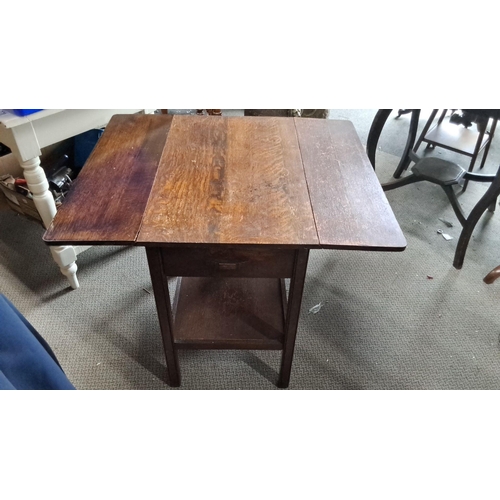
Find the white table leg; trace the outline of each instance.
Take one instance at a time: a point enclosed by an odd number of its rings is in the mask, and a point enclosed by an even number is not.
[[[56,213],[56,207],[52,196],[48,189],[48,185],[45,173],[40,166],[41,149],[91,129],[105,126],[114,114],[127,114],[140,112],[147,113],[155,113],[154,109],[142,110],[138,109],[124,110],[94,110],[83,109],[79,110],[44,110],[27,117],[18,117],[8,113],[0,113],[0,142],[9,147],[23,169],[28,187],[32,191],[35,204],[46,228],[48,227]],[[68,279],[73,289],[79,287],[76,276],[76,255],[88,247],[59,246],[51,248],[52,255],[62,272]]]
[[[33,200],[38,211],[46,228],[50,225],[56,213],[56,206],[52,195],[49,190],[48,182],[44,171],[40,166],[40,158],[36,157],[25,161],[20,161],[28,187],[33,194]],[[50,248],[53,258],[60,268],[62,274],[67,277],[72,288],[75,289],[79,287],[78,280],[76,274],[77,269],[76,260],[76,254],[73,246],[59,246]]]

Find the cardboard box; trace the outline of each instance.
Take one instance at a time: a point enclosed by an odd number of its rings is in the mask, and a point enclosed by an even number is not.
[[[43,225],[41,217],[37,210],[33,200],[30,195],[27,196],[17,191],[14,182],[15,178],[8,174],[0,176],[0,189],[5,197],[8,206],[13,210],[28,217],[37,221]]]
[[[12,153],[4,156],[0,157],[0,179],[5,179],[0,181],[0,200],[1,204],[6,205],[11,209],[19,213],[39,222],[43,225],[41,217],[34,203],[33,199],[17,192],[12,184],[13,181],[6,180],[8,177],[17,178],[24,178],[23,170],[18,161]],[[55,144],[42,149],[42,157],[50,157],[51,153],[61,146],[64,141]]]
[[[0,197],[6,206],[15,211],[32,219],[42,224],[41,217],[36,208],[33,199],[17,192],[13,183],[15,178],[23,178],[23,171],[13,154],[8,154],[0,158]]]
[[[4,156],[0,156],[0,192],[0,202],[15,211],[39,222],[42,223],[42,219],[39,214],[31,195],[27,196],[17,191],[14,181],[17,178],[24,178],[24,174],[23,170],[12,153]],[[41,150],[43,160],[47,160],[50,164],[52,159],[61,157],[64,154],[69,154],[69,150],[74,146],[75,150],[75,158],[81,163],[77,166],[81,168],[102,134],[102,129],[89,130],[89,131],[74,138],[68,139],[46,147]],[[77,138],[81,138],[81,143],[73,144]],[[61,200],[56,200],[56,206],[61,205]],[[44,161],[42,161],[42,169],[44,166]]]

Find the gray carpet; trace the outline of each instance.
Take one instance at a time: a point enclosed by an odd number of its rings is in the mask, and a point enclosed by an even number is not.
[[[442,190],[428,183],[421,183],[386,193],[408,242],[408,249],[400,254],[338,251],[311,251],[290,385],[291,389],[500,389],[500,281],[488,286],[481,281],[484,275],[500,263],[500,212],[494,215],[486,214],[476,229],[462,270],[453,269],[452,262],[460,227]],[[15,214],[2,205],[0,211],[0,289],[39,331],[53,348],[69,378],[78,389],[170,389],[165,382],[165,361],[144,250],[140,248],[94,247],[78,256],[80,290],[70,290],[41,239],[44,230],[35,223]],[[275,389],[281,354],[276,351],[180,351],[181,389]],[[381,180],[388,181],[397,161],[395,150],[401,146],[408,117],[391,121],[381,143],[377,172]],[[375,110],[331,110],[330,118],[352,119],[364,143]],[[459,198],[468,211],[487,187],[471,183],[466,193]],[[494,171],[500,159],[500,149],[494,145],[485,171]],[[436,231],[441,228],[455,238],[447,242]],[[438,217],[454,222],[454,228],[444,228]],[[323,306],[315,315],[308,310],[320,302]],[[448,158],[446,151],[434,152]]]

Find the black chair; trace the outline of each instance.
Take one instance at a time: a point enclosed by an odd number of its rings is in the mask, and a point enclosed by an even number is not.
[[[441,186],[445,192],[462,227],[462,231],[457,246],[453,264],[455,268],[461,269],[472,233],[477,223],[486,210],[494,212],[497,198],[500,194],[500,167],[495,175],[479,174],[467,171],[455,163],[437,158],[421,158],[416,155],[414,148],[420,116],[420,110],[404,110],[411,113],[410,126],[404,151],[393,175],[395,180],[381,185],[387,191],[420,181],[427,181]],[[456,196],[453,186],[464,183],[468,181],[483,182],[491,183],[489,188],[477,203],[468,216],[464,213]],[[382,109],[377,112],[370,129],[367,142],[367,154],[375,170],[375,159],[378,142],[385,124],[392,111],[388,109]],[[500,110],[467,110],[473,113],[497,120],[500,116]],[[416,163],[411,169],[411,174],[401,178],[402,173],[406,170],[412,162]]]

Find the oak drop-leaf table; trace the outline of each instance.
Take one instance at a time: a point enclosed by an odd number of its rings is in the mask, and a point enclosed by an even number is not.
[[[406,247],[405,239],[351,122],[345,121],[299,118],[142,115],[114,115],[44,237],[49,245],[77,244],[132,245],[145,247],[150,271],[167,364],[169,385],[181,385],[177,351],[182,348],[207,349],[273,349],[283,351],[278,386],[288,387],[309,253],[310,249],[401,251]],[[177,277],[177,289],[172,305],[167,279]],[[284,282],[287,277],[290,281],[287,295]]]

